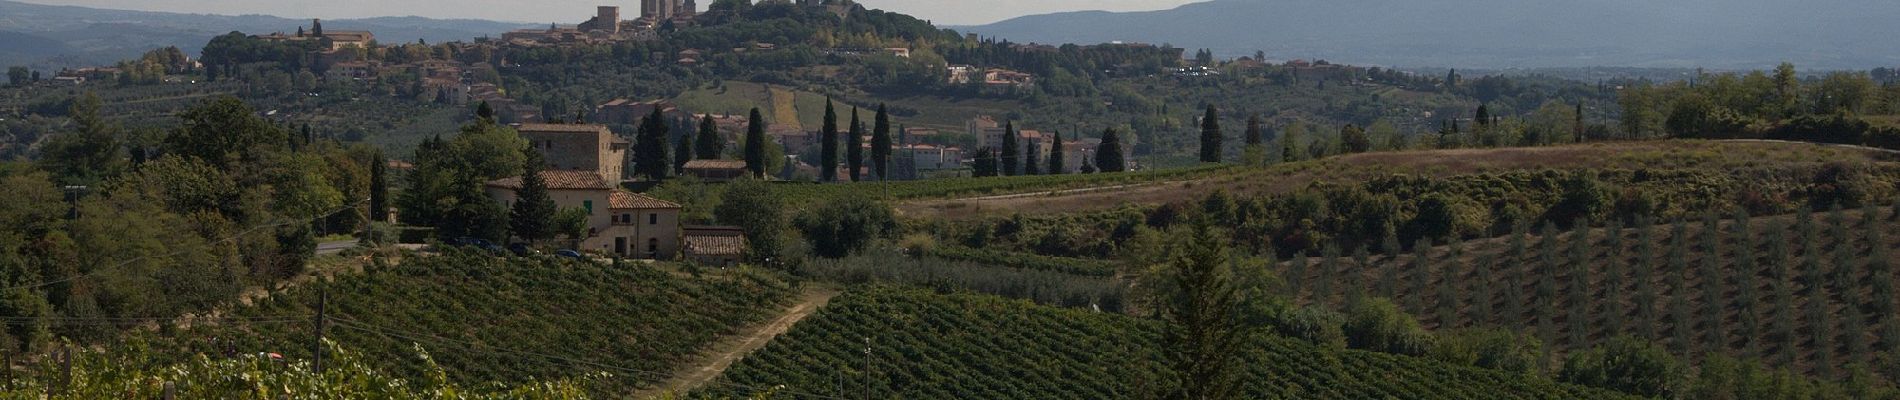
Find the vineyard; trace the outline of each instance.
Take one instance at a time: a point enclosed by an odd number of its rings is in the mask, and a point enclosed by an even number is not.
[[[862,182],[835,184],[787,184],[774,187],[780,196],[786,198],[788,204],[811,204],[839,196],[856,195],[903,200],[943,198],[949,197],[1024,194],[1035,196],[1042,192],[1056,190],[1153,183],[1169,180],[1201,178],[1239,173],[1249,168],[1230,165],[1209,165],[1197,167],[1155,170],[1113,174],[1080,174],[1023,176],[979,178],[952,178],[921,181],[883,182]]]
[[[1532,333],[1556,353],[1588,348],[1622,335],[1654,341],[1690,360],[1715,352],[1833,379],[1848,372],[1842,366],[1882,362],[1900,347],[1900,320],[1896,316],[1894,250],[1900,247],[1900,227],[1893,212],[1870,207],[1865,210],[1748,218],[1744,213],[1726,221],[1711,213],[1699,221],[1564,231],[1546,227],[1533,234],[1523,231],[1501,238],[1439,246],[1419,246],[1412,254],[1330,250],[1313,259],[1302,257],[1282,265],[1279,272],[1306,303],[1342,304],[1355,293],[1391,297],[1434,331],[1477,326],[1500,326]]]
[[[782,385],[782,394],[813,397],[1081,399],[1132,398],[1154,393],[1163,383],[1157,346],[1161,327],[1155,322],[1116,315],[1047,307],[982,295],[940,295],[922,291],[868,288],[843,295],[767,347],[734,365],[719,381],[728,384],[700,394],[719,397],[748,395],[736,386],[767,387]],[[1623,398],[1620,394],[1494,370],[1445,364],[1419,358],[1353,350],[1328,350],[1303,341],[1260,334],[1243,351],[1244,397],[1318,399],[1412,398],[1489,398],[1503,394],[1526,399]]]
[[[428,350],[444,371],[462,385],[495,382],[518,384],[534,378],[565,378],[592,371],[612,372],[617,379],[603,381],[596,390],[618,390],[654,383],[707,344],[774,313],[794,289],[776,279],[745,271],[709,274],[701,278],[678,277],[649,267],[535,259],[510,259],[454,253],[439,256],[410,258],[400,266],[379,267],[325,284],[307,284],[232,311],[216,320],[239,322],[194,326],[159,338],[191,354],[245,354],[273,352],[296,358],[308,358],[319,287],[328,291],[327,313],[334,322],[326,336],[342,347],[359,352],[367,365],[412,379],[425,377],[424,363],[414,357],[416,345]]]

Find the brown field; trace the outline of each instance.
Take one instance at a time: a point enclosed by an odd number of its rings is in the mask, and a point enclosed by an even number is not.
[[[1090,212],[1118,208],[1128,204],[1154,205],[1200,198],[1219,189],[1241,195],[1285,193],[1316,183],[1356,182],[1375,177],[1399,174],[1439,177],[1519,170],[1609,168],[1636,169],[1728,169],[1779,165],[1809,165],[1835,161],[1856,162],[1892,162],[1900,159],[1890,152],[1815,144],[1757,141],[1669,141],[1614,142],[1546,147],[1436,150],[1368,153],[1242,170],[1199,179],[1128,185],[1105,189],[1053,191],[1027,194],[909,201],[898,205],[901,215],[919,218],[969,219],[1014,214],[1040,214]]]
[[[1391,298],[1434,331],[1491,325],[1536,336],[1553,356],[1599,344],[1612,337],[1626,335],[1652,340],[1691,360],[1712,352],[1759,359],[1767,364],[1830,378],[1842,376],[1848,364],[1874,362],[1881,351],[1900,348],[1900,315],[1881,311],[1894,309],[1895,251],[1900,248],[1900,222],[1889,207],[1874,212],[1848,211],[1837,221],[1826,212],[1813,215],[1813,236],[1804,235],[1794,215],[1750,220],[1746,258],[1733,221],[1722,221],[1714,232],[1715,249],[1706,248],[1710,233],[1700,221],[1688,223],[1681,239],[1669,224],[1641,228],[1589,230],[1580,244],[1576,232],[1555,235],[1552,257],[1546,258],[1542,236],[1526,235],[1521,253],[1509,237],[1462,243],[1456,255],[1449,245],[1431,249],[1422,268],[1413,255],[1371,255],[1363,268],[1349,252],[1328,266],[1325,257],[1314,257],[1306,267],[1284,262],[1278,269],[1303,303],[1343,304],[1349,296],[1362,293]],[[1679,259],[1670,255],[1678,239],[1684,240]]]

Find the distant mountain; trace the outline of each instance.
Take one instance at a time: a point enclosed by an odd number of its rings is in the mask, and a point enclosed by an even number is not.
[[[1021,42],[1060,43],[1142,42],[1196,49],[1209,48],[1224,56],[1241,56],[1264,50],[1270,59],[1324,59],[1340,62],[1410,67],[1459,67],[1514,68],[1605,66],[1664,67],[1758,68],[1789,60],[1804,68],[1865,68],[1900,64],[1900,42],[1886,39],[1900,36],[1900,25],[1886,20],[1900,13],[1900,2],[1885,0],[1533,0],[1214,0],[1161,11],[1139,12],[1077,12],[1027,16],[982,26],[955,27],[962,31]]]
[[[109,64],[135,57],[154,48],[174,45],[195,56],[210,38],[233,31],[252,33],[293,32],[300,26],[308,26],[311,20],[255,15],[232,16],[97,9],[83,7],[42,5],[0,0],[0,66],[25,65],[46,70],[68,67]],[[384,43],[411,42],[419,39],[435,42],[471,39],[482,36],[497,36],[504,31],[542,25],[476,20],[443,20],[418,17],[381,17],[362,19],[324,20],[326,29],[370,30]]]

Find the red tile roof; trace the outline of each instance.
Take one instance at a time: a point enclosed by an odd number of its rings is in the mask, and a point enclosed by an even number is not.
[[[610,205],[610,209],[678,209],[683,207],[677,204],[640,194],[617,190],[611,193],[609,201]]]
[[[608,129],[603,125],[589,124],[521,124],[516,131],[525,132],[547,132],[570,133],[597,133]]]
[[[689,170],[733,170],[746,168],[746,163],[742,160],[693,160],[688,162],[684,165],[684,169]]]
[[[685,252],[690,255],[729,256],[743,255],[747,244],[744,236],[705,236],[687,235],[684,241]]]
[[[541,171],[540,175],[550,190],[604,190],[613,188],[598,173],[590,171]],[[518,190],[522,187],[521,177],[509,177],[488,182],[487,186]]]

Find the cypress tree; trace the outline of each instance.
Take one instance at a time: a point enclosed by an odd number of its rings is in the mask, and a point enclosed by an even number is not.
[[[711,114],[703,117],[697,128],[698,134],[694,142],[694,147],[696,154],[696,159],[715,160],[723,158],[724,148],[726,143],[719,133],[716,123]]]
[[[653,113],[645,118],[638,129],[638,139],[635,145],[634,158],[636,173],[644,176],[653,181],[662,181],[670,175],[669,168],[672,163],[667,154],[668,127],[661,112],[656,108]]]
[[[874,124],[871,154],[874,174],[881,181],[889,180],[890,165],[893,146],[889,117],[885,105],[880,104],[874,118]]]
[[[1264,137],[1264,133],[1262,125],[1262,121],[1258,115],[1254,115],[1249,117],[1245,134],[1244,143],[1249,147],[1259,146],[1263,144]]]
[[[838,134],[837,116],[831,99],[827,97],[821,132],[821,148],[820,179],[824,182],[837,182],[837,171],[839,163]]]
[[[765,125],[764,118],[758,108],[754,107],[750,112],[744,148],[744,156],[747,170],[757,179],[764,179],[768,163],[765,159]]]
[[[1122,153],[1122,147],[1116,129],[1110,128],[1104,131],[1101,144],[1099,145],[1095,154],[1095,166],[1099,172],[1124,172],[1126,168]]]
[[[369,214],[372,221],[379,222],[387,221],[389,208],[387,166],[388,162],[381,150],[377,150],[372,157],[370,168],[371,174],[369,208]]]
[[[862,169],[864,165],[863,152],[863,145],[864,127],[859,117],[859,110],[854,106],[852,113],[846,145],[844,149],[847,172],[852,182],[862,181]]]
[[[1645,216],[1639,218],[1636,245],[1637,258],[1633,264],[1632,273],[1636,293],[1637,319],[1635,323],[1640,338],[1647,340],[1659,340],[1655,326],[1657,321],[1655,308],[1657,296],[1653,282],[1653,276],[1656,254],[1652,222]]]
[[[516,194],[516,199],[509,211],[508,222],[510,231],[514,236],[531,243],[551,238],[555,232],[551,222],[558,210],[545,182],[540,175],[544,162],[540,152],[528,148],[521,179],[521,187]]]
[[[1565,290],[1569,297],[1567,306],[1569,343],[1573,346],[1588,346],[1588,330],[1593,324],[1591,312],[1592,293],[1589,275],[1592,265],[1590,251],[1593,243],[1589,238],[1589,228],[1587,224],[1580,221],[1574,225],[1570,241],[1569,257],[1571,262],[1568,275],[1570,281]],[[1615,322],[1611,321],[1604,326],[1609,329],[1615,329]]]
[[[1040,151],[1035,141],[1024,142],[1025,150],[1024,175],[1040,175],[1043,162]]]
[[[1013,125],[1013,121],[1006,122],[1004,135],[1001,139],[1000,165],[1002,174],[1008,176],[1015,176],[1021,174],[1021,143],[1019,143],[1018,133]]]
[[[479,103],[476,109],[476,114],[479,119],[491,122],[492,124],[495,120],[495,112],[491,105],[485,101]]]
[[[1760,355],[1762,337],[1761,324],[1758,314],[1758,306],[1763,300],[1758,292],[1755,276],[1759,273],[1758,266],[1754,251],[1756,246],[1751,229],[1751,225],[1746,211],[1738,209],[1731,231],[1734,242],[1733,249],[1734,267],[1731,276],[1737,291],[1730,303],[1732,308],[1737,311],[1745,346],[1745,354],[1756,356]]]
[[[979,149],[973,160],[972,167],[972,175],[975,177],[994,177],[998,174],[994,150],[987,147]]]
[[[1217,163],[1221,162],[1223,147],[1223,133],[1219,125],[1219,118],[1217,108],[1210,104],[1206,109],[1201,125],[1201,136],[1200,161],[1208,163]]]
[[[1061,175],[1065,173],[1066,165],[1061,132],[1055,131],[1051,146],[1051,150],[1048,159],[1048,165],[1046,173],[1050,175]]]
[[[686,164],[694,159],[694,135],[683,131],[680,137],[680,141],[676,144],[674,152],[674,170],[678,173],[684,173]]]

